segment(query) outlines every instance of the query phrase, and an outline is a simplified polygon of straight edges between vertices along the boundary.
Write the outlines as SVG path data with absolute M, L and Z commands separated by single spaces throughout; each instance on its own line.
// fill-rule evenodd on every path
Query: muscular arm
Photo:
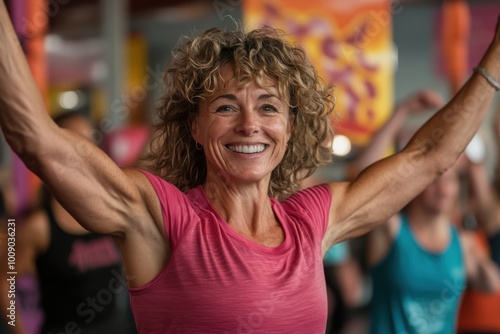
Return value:
M 123 172 L 98 148 L 78 135 L 60 128 L 51 120 L 46 111 L 43 99 L 37 88 L 11 25 L 3 1 L 0 1 L 0 83 L 0 124 L 5 137 L 11 147 L 31 170 L 37 174 L 49 187 L 55 196 L 64 206 L 86 229 L 100 233 L 122 235 L 130 228 L 130 214 L 136 212 L 147 218 L 147 210 L 142 206 L 140 193 L 134 185 L 133 174 Z
M 422 90 L 413 94 L 398 104 L 389 118 L 382 128 L 376 133 L 371 141 L 363 150 L 359 156 L 351 165 L 351 172 L 357 174 L 371 164 L 383 158 L 390 145 L 395 143 L 399 133 L 410 112 L 420 112 L 434 108 L 439 108 L 443 104 L 440 96 L 433 92 L 428 90 Z M 367 235 L 367 260 L 370 265 L 377 263 L 383 258 L 389 249 L 399 225 L 399 216 L 392 216 L 386 224 L 381 224 Z
M 43 100 L 31 74 L 11 24 L 3 1 L 0 1 L 0 125 L 8 143 L 14 151 L 33 172 L 38 175 L 49 188 L 54 196 L 71 215 L 86 229 L 93 232 L 113 235 L 123 254 L 127 274 L 137 279 L 131 285 L 135 286 L 145 283 L 156 275 L 163 267 L 168 259 L 169 244 L 164 231 L 160 207 L 155 192 L 150 184 L 141 173 L 135 170 L 122 170 L 116 166 L 110 158 L 90 142 L 76 133 L 57 127 L 47 114 Z
M 453 165 L 478 129 L 487 111 L 495 92 L 494 88 L 488 84 L 485 78 L 475 72 L 453 99 L 420 128 L 403 151 L 376 163 L 367 168 L 351 183 L 330 184 L 333 195 L 328 233 L 325 238 L 332 243 L 364 234 L 378 225 L 386 221 L 423 190 L 436 178 Z M 497 23 L 496 35 L 489 48 L 481 61 L 480 66 L 486 69 L 496 78 L 500 78 L 500 29 Z

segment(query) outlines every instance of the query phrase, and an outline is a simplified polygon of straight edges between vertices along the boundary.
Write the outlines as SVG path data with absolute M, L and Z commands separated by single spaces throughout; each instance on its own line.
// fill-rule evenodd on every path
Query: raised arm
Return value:
M 400 133 L 401 129 L 410 113 L 416 113 L 438 108 L 443 105 L 441 97 L 435 92 L 428 90 L 420 90 L 398 103 L 392 114 L 384 125 L 374 136 L 368 145 L 363 149 L 358 157 L 353 162 L 350 167 L 350 174 L 356 176 L 366 167 L 379 160 L 383 159 L 389 147 L 396 143 L 396 139 Z M 386 224 L 382 224 L 372 230 L 367 236 L 367 261 L 372 266 L 383 258 L 391 246 L 393 238 L 398 229 L 400 219 L 397 215 L 389 218 Z
M 496 90 L 481 74 L 476 71 L 451 101 L 423 125 L 401 152 L 374 164 L 366 169 L 351 183 L 330 184 L 333 194 L 328 232 L 326 236 L 328 243 L 333 243 L 363 234 L 389 219 L 436 178 L 453 165 L 478 129 L 487 111 Z M 498 22 L 493 40 L 479 65 L 490 73 L 496 80 L 500 80 L 500 25 Z
M 38 175 L 49 188 L 55 197 L 72 216 L 86 229 L 94 232 L 113 235 L 122 251 L 128 274 L 136 277 L 137 284 L 148 281 L 158 273 L 167 261 L 168 243 L 162 223 L 160 204 L 151 185 L 141 173 L 135 170 L 121 171 L 110 158 L 89 141 L 80 135 L 58 127 L 47 114 L 42 96 L 37 88 L 11 24 L 3 1 L 0 1 L 0 125 L 7 141 L 14 151 L 34 173 Z M 144 263 L 144 257 L 151 260 Z
M 10 22 L 4 3 L 0 0 L 0 85 L 0 123 L 7 142 L 31 170 L 41 177 L 61 203 L 73 214 L 84 227 L 94 232 L 114 234 L 119 234 L 125 231 L 131 207 L 140 203 L 140 194 L 131 180 L 131 174 L 122 172 L 107 156 L 91 143 L 80 136 L 58 127 L 47 114 L 44 102 L 33 78 Z

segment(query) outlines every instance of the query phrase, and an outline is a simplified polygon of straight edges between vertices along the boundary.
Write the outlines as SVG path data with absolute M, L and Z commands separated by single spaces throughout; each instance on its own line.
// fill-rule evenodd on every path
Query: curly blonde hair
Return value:
M 294 118 L 290 140 L 283 159 L 273 171 L 269 188 L 269 195 L 278 198 L 283 198 L 298 190 L 301 180 L 313 173 L 317 166 L 330 162 L 333 131 L 330 120 L 335 104 L 332 87 L 324 84 L 311 64 L 303 50 L 284 41 L 282 33 L 272 28 L 267 27 L 247 32 L 240 28 L 229 32 L 215 28 L 208 30 L 202 34 L 183 43 L 174 49 L 172 58 L 165 75 L 166 92 L 156 113 L 159 119 L 151 145 L 151 169 L 161 177 L 178 187 L 182 192 L 205 183 L 207 170 L 204 152 L 196 148 L 196 143 L 191 135 L 191 122 L 198 112 L 200 102 L 214 92 L 222 81 L 220 74 L 221 67 L 229 62 L 233 67 L 235 78 L 242 88 L 254 79 L 261 87 L 268 77 L 275 82 L 281 98 L 288 96 L 290 111 Z

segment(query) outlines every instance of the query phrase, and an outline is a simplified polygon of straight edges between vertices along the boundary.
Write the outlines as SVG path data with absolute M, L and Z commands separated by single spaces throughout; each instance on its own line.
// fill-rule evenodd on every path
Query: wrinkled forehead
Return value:
M 259 71 L 251 73 L 248 73 L 244 71 L 238 71 L 234 64 L 230 63 L 226 63 L 219 68 L 217 84 L 213 95 L 222 92 L 238 91 L 248 87 L 254 87 L 257 89 L 262 89 L 278 97 L 282 100 L 288 102 L 290 96 L 288 87 L 284 84 L 273 78 L 263 71 Z

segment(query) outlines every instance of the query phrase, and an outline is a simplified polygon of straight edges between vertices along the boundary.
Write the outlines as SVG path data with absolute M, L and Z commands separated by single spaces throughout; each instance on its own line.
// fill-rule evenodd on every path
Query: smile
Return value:
M 251 154 L 260 153 L 265 150 L 268 145 L 260 144 L 256 145 L 227 145 L 227 148 L 232 151 L 238 153 Z

